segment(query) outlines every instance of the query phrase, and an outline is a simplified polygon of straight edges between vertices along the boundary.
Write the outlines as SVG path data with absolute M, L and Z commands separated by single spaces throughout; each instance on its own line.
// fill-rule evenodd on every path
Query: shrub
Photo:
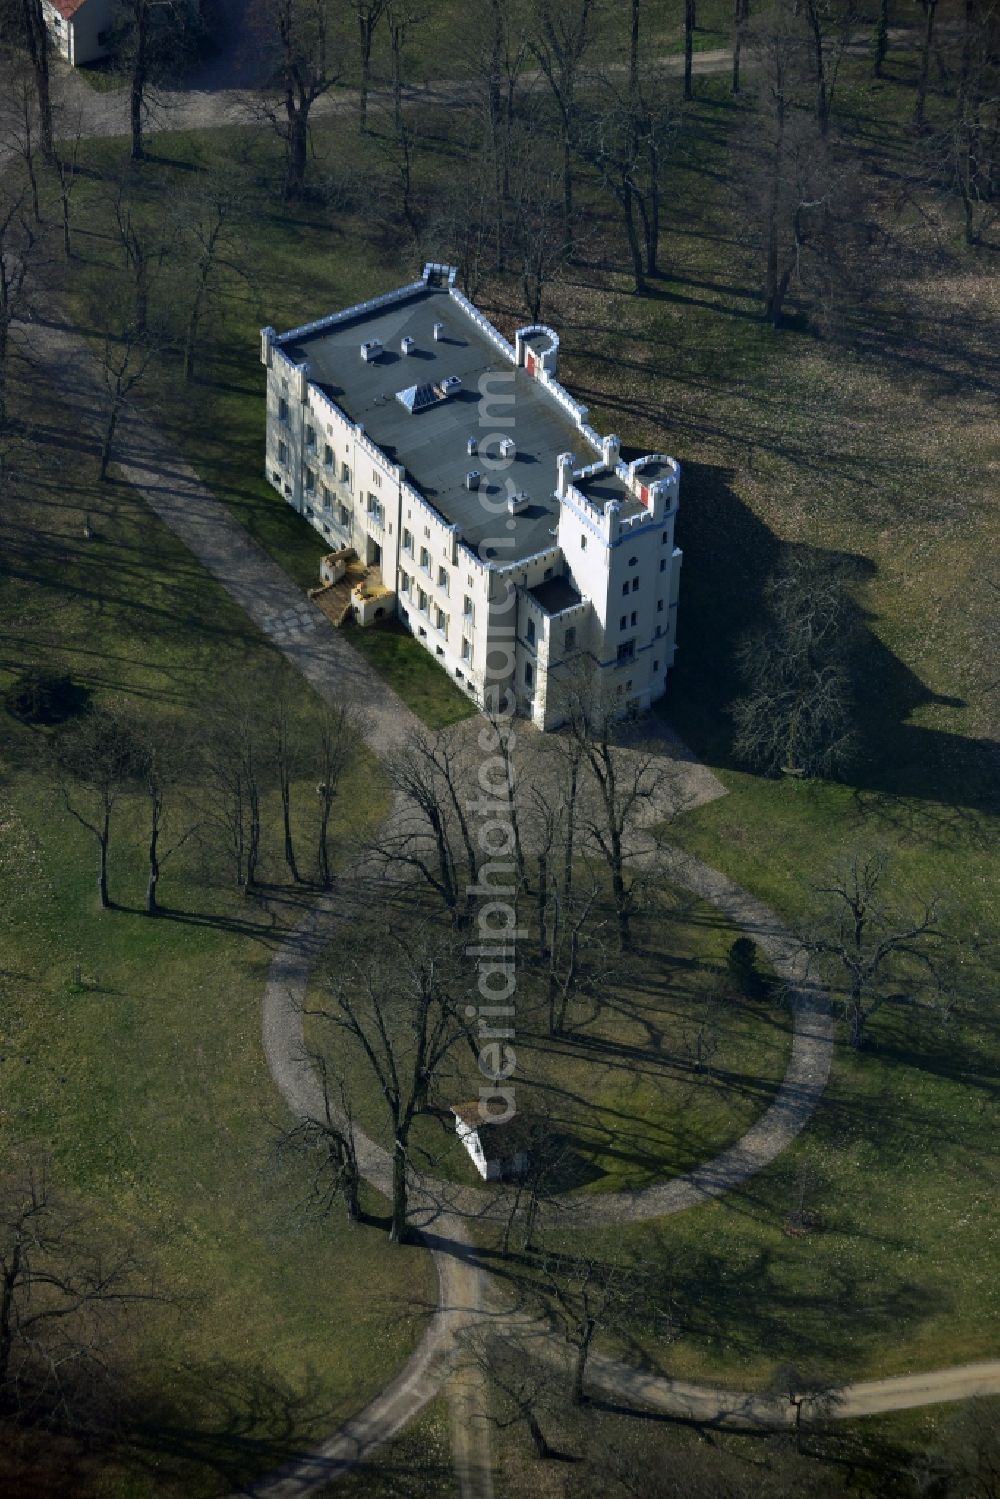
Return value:
M 750 999 L 758 998 L 765 992 L 765 980 L 757 968 L 757 948 L 755 943 L 750 937 L 742 936 L 734 940 L 727 953 L 727 969 L 732 984 L 743 997 Z
M 50 725 L 62 723 L 86 709 L 89 698 L 89 691 L 66 675 L 27 672 L 18 677 L 4 694 L 4 705 L 10 714 L 23 723 L 34 725 Z

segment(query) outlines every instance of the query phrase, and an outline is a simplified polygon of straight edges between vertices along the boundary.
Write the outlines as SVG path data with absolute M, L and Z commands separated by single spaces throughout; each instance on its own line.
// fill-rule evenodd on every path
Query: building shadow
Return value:
M 696 753 L 714 767 L 741 768 L 733 757 L 731 705 L 742 689 L 734 664 L 739 639 L 763 622 L 765 583 L 788 548 L 733 491 L 731 470 L 687 460 L 683 472 L 684 499 L 678 519 L 677 540 L 684 552 L 677 660 L 660 710 Z M 869 803 L 883 799 L 916 799 L 955 808 L 964 818 L 997 810 L 997 746 L 966 734 L 921 726 L 908 721 L 916 711 L 931 704 L 958 710 L 965 706 L 962 699 L 935 694 L 880 638 L 860 596 L 877 575 L 876 564 L 863 556 L 796 545 L 798 552 L 812 552 L 843 572 L 852 598 L 857 745 L 853 763 L 846 778 Z

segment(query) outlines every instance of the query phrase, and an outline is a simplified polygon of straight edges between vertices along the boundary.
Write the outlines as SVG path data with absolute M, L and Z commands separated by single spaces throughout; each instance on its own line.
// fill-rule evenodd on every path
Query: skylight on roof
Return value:
M 438 383 L 423 383 L 410 386 L 396 393 L 396 398 L 412 415 L 441 403 L 461 387 L 461 379 L 453 375 Z

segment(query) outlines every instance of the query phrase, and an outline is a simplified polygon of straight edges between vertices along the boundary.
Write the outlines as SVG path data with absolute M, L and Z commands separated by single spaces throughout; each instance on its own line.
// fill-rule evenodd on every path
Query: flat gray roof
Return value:
M 611 502 L 617 501 L 622 507 L 623 514 L 635 513 L 643 508 L 641 504 L 630 492 L 623 481 L 614 473 L 606 471 L 590 477 L 574 481 L 577 489 L 594 504 L 605 510 Z
M 474 549 L 487 539 L 512 536 L 514 544 L 497 552 L 497 563 L 514 562 L 556 545 L 558 515 L 556 457 L 561 451 L 574 451 L 578 462 L 592 461 L 593 454 L 573 420 L 534 378 L 512 365 L 444 289 L 425 288 L 403 301 L 280 346 L 295 362 L 310 361 L 312 379 L 396 463 L 403 464 L 408 478 Z M 463 380 L 458 395 L 413 414 L 395 398 L 397 392 L 415 384 L 440 383 L 452 374 Z M 467 453 L 467 438 L 481 439 L 492 432 L 515 439 L 518 454 L 508 467 L 491 471 L 484 461 Z M 489 372 L 513 374 L 513 381 L 494 383 L 491 416 L 507 416 L 513 423 L 480 425 L 479 378 Z M 494 512 L 509 479 L 531 502 L 516 516 Z M 379 359 L 367 364 L 361 357 L 360 344 L 373 338 L 382 341 L 385 350 Z M 483 476 L 478 493 L 465 488 L 466 474 L 474 468 Z M 416 348 L 406 357 L 399 352 L 402 337 L 414 338 Z M 434 342 L 433 323 L 444 324 L 445 340 Z M 488 459 L 499 463 L 498 441 L 488 446 Z M 514 402 L 506 406 L 501 399 L 512 393 Z
M 580 603 L 581 595 L 566 577 L 552 577 L 527 590 L 545 612 L 550 615 L 555 615 Z

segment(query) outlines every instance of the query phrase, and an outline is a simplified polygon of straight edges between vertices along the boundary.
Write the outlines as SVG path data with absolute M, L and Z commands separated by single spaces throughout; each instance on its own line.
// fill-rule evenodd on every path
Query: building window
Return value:
M 564 647 L 566 651 L 572 650 L 575 646 L 576 640 L 576 628 L 572 626 L 566 629 L 564 643 Z
M 659 666 L 660 664 L 658 660 L 654 660 L 653 665 L 653 670 L 655 674 L 659 671 Z
M 316 474 L 310 469 L 305 470 L 305 491 L 310 494 L 314 493 L 316 485 Z
M 627 580 L 622 584 L 622 592 L 623 596 L 628 595 L 629 591 L 629 584 Z
M 342 504 L 339 507 L 339 521 L 341 526 L 347 529 L 350 529 L 350 510 Z
M 463 601 L 463 617 L 471 622 L 474 618 L 474 606 L 471 597 L 465 595 Z
M 423 589 L 418 589 L 418 607 L 421 612 L 426 614 L 428 611 L 428 597 Z
M 661 559 L 660 562 L 659 567 L 660 573 L 665 572 L 666 568 L 666 559 Z
M 283 396 L 279 398 L 279 421 L 283 424 L 287 426 L 289 422 L 289 409 L 287 399 Z
M 534 669 L 531 662 L 526 662 L 524 672 L 524 680 L 527 687 L 532 687 L 534 682 Z
M 627 616 L 620 616 L 620 629 L 624 631 L 627 627 Z
M 324 466 L 329 469 L 335 467 L 335 458 L 333 450 L 330 445 L 325 445 L 324 450 Z
M 472 654 L 472 648 L 471 643 L 468 639 L 463 637 L 461 647 L 461 656 L 463 660 L 467 661 L 471 660 Z
M 666 544 L 668 539 L 668 534 L 665 528 L 661 535 L 661 544 Z
M 634 592 L 638 591 L 640 581 L 638 575 L 632 579 L 631 586 L 631 590 L 634 594 Z
M 278 455 L 279 463 L 283 465 L 287 465 L 288 458 L 287 447 L 284 441 L 278 443 Z
M 448 628 L 448 617 L 440 607 L 437 607 L 435 618 L 436 627 L 447 636 Z
M 631 626 L 634 627 L 637 625 L 637 612 L 633 611 L 630 617 L 631 622 Z
M 658 613 L 662 613 L 664 608 L 664 601 L 661 599 L 657 601 L 656 610 Z
M 404 551 L 411 556 L 413 555 L 413 538 L 412 534 L 408 529 L 404 528 L 402 538 L 402 546 Z
M 351 487 L 351 471 L 349 465 L 343 462 L 341 469 L 341 482 L 349 488 Z
M 655 631 L 655 637 L 658 638 L 662 635 L 662 626 L 657 624 Z
M 449 575 L 447 571 L 443 566 L 439 566 L 438 573 L 438 586 L 447 594 L 449 591 Z
M 409 574 L 401 570 L 400 573 L 400 591 L 405 594 L 410 592 L 410 579 Z
M 617 650 L 617 662 L 620 664 L 634 659 L 635 643 L 634 639 L 620 643 Z
M 585 534 L 581 534 L 580 545 L 581 550 L 586 550 L 587 546 L 587 537 Z
M 527 643 L 534 645 L 536 638 L 536 631 L 534 621 L 530 619 L 527 622 L 526 633 Z
M 314 453 L 316 449 L 316 436 L 315 429 L 307 425 L 305 434 L 306 438 L 306 450 Z
M 373 473 L 372 475 L 373 481 L 376 487 L 381 487 L 381 476 L 379 472 L 373 469 Z
M 332 508 L 332 499 L 329 490 L 325 484 L 321 486 L 322 510 L 329 512 Z
M 431 560 L 429 552 L 427 548 L 423 546 L 420 549 L 419 560 L 421 569 L 429 575 L 431 570 Z
M 638 565 L 637 558 L 634 556 L 628 559 L 628 565 L 631 569 Z
M 367 513 L 378 525 L 382 525 L 384 517 L 382 502 L 370 492 L 367 497 Z

